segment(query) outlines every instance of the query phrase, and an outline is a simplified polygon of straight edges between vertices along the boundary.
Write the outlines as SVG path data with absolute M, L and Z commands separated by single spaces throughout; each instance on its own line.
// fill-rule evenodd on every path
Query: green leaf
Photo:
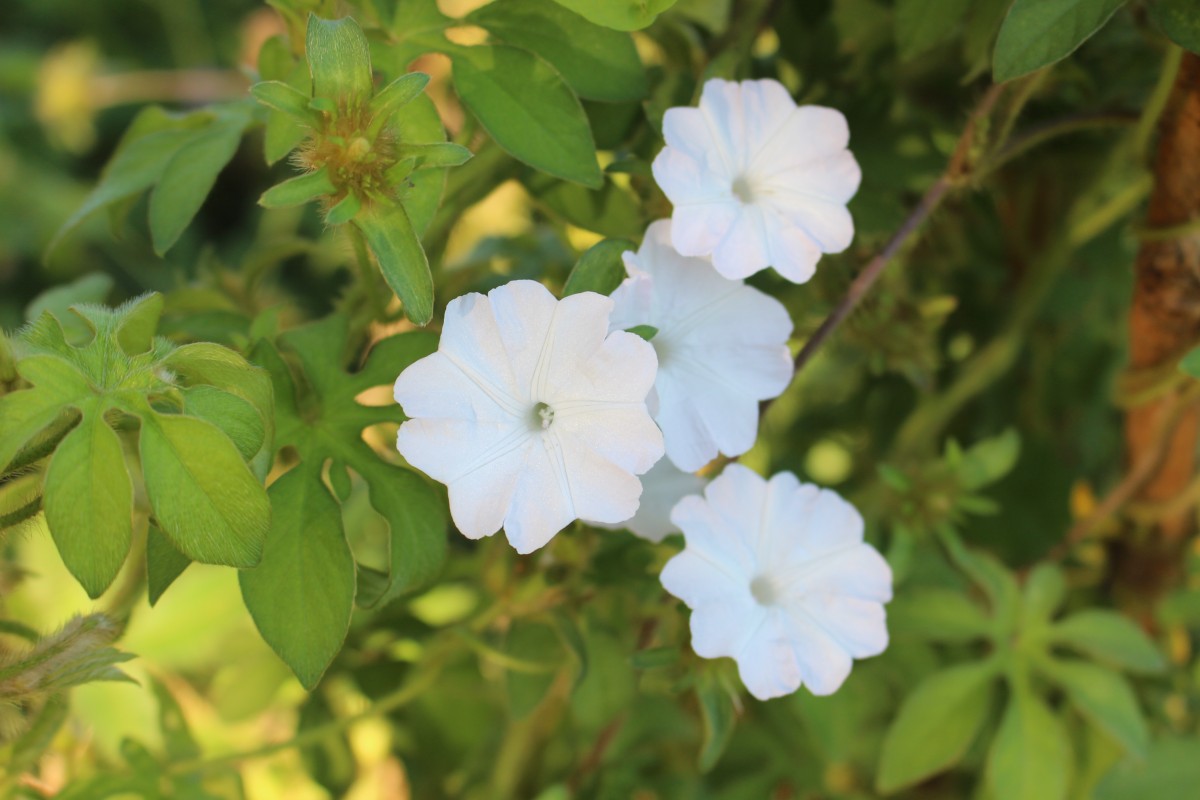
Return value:
M 32 389 L 15 392 L 0 397 L 0 418 L 5 422 L 0 429 L 0 472 L 10 465 L 17 454 L 40 433 L 57 420 L 63 412 L 62 404 L 59 398 L 50 390 L 37 387 Z
M 589 291 L 609 296 L 626 279 L 627 273 L 623 260 L 623 253 L 636 250 L 636 246 L 628 239 L 606 239 L 594 245 L 582 254 L 568 276 L 563 289 L 563 296 Z
M 610 180 L 606 180 L 602 188 L 596 191 L 543 174 L 530 171 L 519 178 L 536 202 L 550 213 L 574 225 L 610 238 L 639 239 L 645 230 L 646 222 L 640 203 L 627 191 L 619 187 Z
M 210 422 L 228 436 L 245 460 L 250 460 L 263 445 L 266 432 L 261 413 L 248 401 L 232 393 L 207 385 L 198 385 L 183 390 L 185 414 Z
M 325 215 L 325 223 L 331 226 L 343 224 L 351 220 L 362 209 L 362 203 L 357 196 L 349 192 L 345 197 L 332 207 Z
M 164 306 L 164 297 L 156 292 L 132 300 L 117 309 L 120 320 L 116 326 L 116 334 L 117 342 L 126 355 L 133 356 L 143 354 L 151 349 Z
M 895 36 L 901 61 L 909 61 L 950 38 L 959 26 L 971 4 L 971 0 L 897 0 L 895 11 Z
M 428 144 L 402 144 L 397 148 L 399 155 L 403 158 L 412 158 L 416 163 L 415 169 L 442 168 L 459 166 L 465 163 L 473 157 L 472 151 L 458 144 L 447 142 Z
M 172 115 L 157 107 L 150 107 L 142 111 L 126 131 L 114 155 L 105 167 L 99 183 L 75 212 L 63 224 L 55 235 L 47 249 L 48 255 L 53 252 L 64 236 L 95 212 L 105 207 L 135 195 L 151 187 L 159 178 L 177 152 L 195 136 L 197 129 L 211 123 L 215 116 L 208 112 L 199 112 L 181 117 Z
M 1107 21 L 1127 0 L 1016 0 L 1003 23 L 996 44 L 993 59 L 994 79 L 998 82 L 1008 81 L 1053 63 L 1069 55 L 1104 25 Z
M 1180 370 L 1194 378 L 1200 378 L 1200 346 L 1188 352 L 1182 359 L 1179 366 Z
M 325 20 L 309 14 L 306 38 L 306 54 L 313 83 L 313 97 L 333 99 L 349 106 L 366 103 L 373 93 L 373 88 L 369 48 L 366 38 L 358 24 L 353 18 L 348 17 L 337 20 Z
M 1061 605 L 1066 593 L 1066 581 L 1061 569 L 1055 565 L 1047 562 L 1043 562 L 1036 565 L 1029 574 L 1024 589 L 1022 609 L 1022 629 L 1028 629 L 1034 625 L 1047 623 Z
M 727 747 L 732 736 L 736 721 L 736 715 L 732 698 L 729 692 L 711 671 L 706 671 L 699 676 L 696 688 L 696 693 L 701 712 L 704 733 L 702 746 L 699 758 L 699 770 L 705 773 L 714 767 Z
M 188 557 L 179 552 L 156 526 L 150 525 L 147 535 L 147 546 L 146 561 L 149 604 L 154 606 L 166 590 L 184 571 L 192 562 Z
M 1166 738 L 1153 743 L 1144 762 L 1130 759 L 1115 767 L 1098 786 L 1095 795 L 1095 800 L 1156 800 L 1160 798 L 1182 798 L 1181 791 L 1184 787 L 1194 787 L 1200 784 L 1200 759 L 1196 755 L 1200 750 L 1200 738 Z
M 314 688 L 342 645 L 349 627 L 355 592 L 355 565 L 343 528 L 340 507 L 322 483 L 318 471 L 303 462 L 273 483 L 268 491 L 271 500 L 272 521 L 259 566 L 238 573 L 243 599 L 263 638 L 290 667 L 307 690 Z
M 1102 661 L 1132 672 L 1143 673 L 1158 673 L 1165 669 L 1166 663 L 1160 651 L 1141 629 L 1130 620 L 1116 612 L 1089 608 L 1072 615 L 1050 628 L 1050 638 L 1053 643 L 1065 646 L 1086 654 L 1097 660 Z
M 878 791 L 888 794 L 919 782 L 956 764 L 963 756 L 977 735 L 990 711 L 998 669 L 996 663 L 990 661 L 951 667 L 928 677 L 909 694 L 885 736 L 876 782 Z
M 445 496 L 415 472 L 383 461 L 362 439 L 363 429 L 379 423 L 398 423 L 405 419 L 398 405 L 363 407 L 356 399 L 365 389 L 389 383 L 409 364 L 435 351 L 438 336 L 423 331 L 402 334 L 377 342 L 360 373 L 347 373 L 344 364 L 348 322 L 342 315 L 332 315 L 319 322 L 287 332 L 279 341 L 295 354 L 300 372 L 297 380 L 279 354 L 267 341 L 260 344 L 253 356 L 270 371 L 276 402 L 276 448 L 294 447 L 301 462 L 324 464 L 328 460 L 352 468 L 367 482 L 369 502 L 388 521 L 387 574 L 368 585 L 360 580 L 357 604 L 365 608 L 384 603 L 429 581 L 441 568 L 446 554 L 448 517 Z
M 90 337 L 90 331 L 86 331 L 86 336 L 81 336 L 86 327 L 78 317 L 68 313 L 69 307 L 82 303 L 103 303 L 113 288 L 114 282 L 109 275 L 99 272 L 91 272 L 71 282 L 55 286 L 37 295 L 25 308 L 25 319 L 30 321 L 35 320 L 48 310 L 66 329 L 69 341 L 75 341 Z
M 372 128 L 382 127 L 396 111 L 411 102 L 423 92 L 431 76 L 420 72 L 413 72 L 399 76 L 375 95 L 370 104 L 370 109 L 373 116 Z
M 947 589 L 929 588 L 913 588 L 898 595 L 895 601 L 888 606 L 888 629 L 895 639 L 911 638 L 919 641 L 940 642 L 966 642 L 986 637 L 992 632 L 993 624 L 978 604 L 970 600 L 964 593 Z
M 80 423 L 59 444 L 47 470 L 44 483 L 44 507 L 51 534 L 67 568 L 93 599 L 99 597 L 115 579 L 128 553 L 132 537 L 133 493 L 120 441 L 105 421 L 100 403 L 93 403 L 87 408 Z
M 251 87 L 251 92 L 258 101 L 269 108 L 285 114 L 297 122 L 314 127 L 319 123 L 319 118 L 309 107 L 310 98 L 300 90 L 282 81 L 263 81 Z
M 1166 35 L 1178 45 L 1194 53 L 1200 53 L 1200 14 L 1194 0 L 1152 0 L 1149 7 L 1151 16 Z
M 399 187 L 393 186 L 416 232 L 422 236 L 439 208 L 446 183 L 446 170 L 428 168 L 414 173 Z M 399 142 L 437 143 L 446 141 L 447 136 L 437 109 L 428 95 L 422 94 L 405 107 L 403 113 L 392 116 L 391 128 Z
M 553 67 L 527 51 L 505 45 L 455 48 L 451 53 L 454 85 L 462 101 L 496 142 L 517 159 L 543 172 L 595 189 L 602 187 L 603 179 L 597 162 L 591 130 L 579 99 Z
M 402 207 L 385 207 L 377 204 L 356 216 L 353 223 L 363 234 L 388 285 L 402 301 L 406 316 L 416 325 L 425 325 L 432 319 L 434 295 L 433 281 L 427 257 L 407 214 Z
M 140 449 L 147 494 L 159 525 L 177 549 L 195 561 L 247 568 L 259 563 L 270 520 L 270 505 L 265 491 L 252 474 L 232 443 L 216 426 L 196 417 L 163 415 L 146 409 L 141 415 Z
M 676 0 L 555 0 L 561 5 L 600 25 L 618 30 L 629 31 L 646 28 L 654 22 L 658 15 L 675 4 Z
M 258 202 L 262 206 L 268 208 L 283 208 L 301 205 L 327 195 L 334 195 L 338 189 L 329 179 L 326 168 L 321 169 L 295 177 L 274 186 L 263 193 Z
M 1149 744 L 1149 731 L 1133 691 L 1126 680 L 1121 675 L 1106 668 L 1082 661 L 1072 660 L 1046 659 L 1041 663 L 1042 671 L 1065 691 L 1070 700 L 1084 716 L 1115 739 L 1129 752 L 1139 758 L 1145 758 Z
M 239 114 L 225 117 L 183 145 L 168 161 L 151 194 L 149 206 L 149 224 L 155 252 L 161 256 L 175 244 L 184 230 L 199 210 L 214 185 L 219 174 L 235 155 L 244 129 L 249 120 L 249 115 Z
M 607 102 L 641 101 L 648 91 L 645 73 L 631 36 L 593 23 L 550 0 L 508 0 L 508 2 L 485 5 L 468 16 L 467 20 L 486 29 L 503 42 L 532 51 L 554 66 L 580 97 Z
M 1020 438 L 1015 430 L 1009 429 L 998 436 L 980 441 L 962 453 L 956 467 L 960 485 L 967 490 L 975 490 L 996 482 L 1007 475 L 1016 464 L 1020 453 Z
M 986 779 L 997 800 L 1063 800 L 1067 795 L 1073 758 L 1069 741 L 1061 723 L 1039 697 L 1027 686 L 1018 684 L 1012 692 L 1001 724 L 990 750 L 986 770 Z

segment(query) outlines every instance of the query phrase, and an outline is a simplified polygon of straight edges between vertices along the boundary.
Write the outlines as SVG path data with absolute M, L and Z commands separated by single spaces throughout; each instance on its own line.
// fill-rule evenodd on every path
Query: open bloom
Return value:
M 671 522 L 670 515 L 673 508 L 683 497 L 699 493 L 705 485 L 705 480 L 696 474 L 680 470 L 667 458 L 663 458 L 642 477 L 644 491 L 636 515 L 620 524 L 602 524 L 607 528 L 625 528 L 641 538 L 660 543 L 669 533 L 679 532 L 679 528 Z
M 799 482 L 792 473 L 778 473 L 768 482 L 741 464 L 731 464 L 705 488 L 704 496 L 685 497 L 674 509 L 671 520 L 683 530 L 687 548 L 669 561 L 660 577 L 665 588 L 691 608 L 692 647 L 702 658 L 734 657 L 744 684 L 756 698 L 765 699 L 790 694 L 805 684 L 814 695 L 827 695 L 837 690 L 850 673 L 852 659 L 879 655 L 888 644 L 883 604 L 891 600 L 892 578 L 889 566 L 876 550 L 863 541 L 863 521 L 857 510 L 834 492 Z
M 635 334 L 608 331 L 612 300 L 588 291 L 558 301 L 539 283 L 522 279 L 492 290 L 487 296 L 470 293 L 449 302 L 438 351 L 407 367 L 395 383 L 395 398 L 410 419 L 399 428 L 397 448 L 411 464 L 448 487 L 451 515 L 459 530 L 471 539 L 491 535 L 503 525 L 509 541 L 520 554 L 535 551 L 573 520 L 619 523 L 635 514 L 642 488 L 637 475 L 647 471 L 663 454 L 662 435 L 646 410 L 645 399 L 652 386 L 657 364 L 653 348 Z
M 654 178 L 674 205 L 672 242 L 680 254 L 711 257 L 716 270 L 730 279 L 743 278 L 771 265 L 790 281 L 801 283 L 811 279 L 821 254 L 845 251 L 853 238 L 853 223 L 846 205 L 859 188 L 861 169 L 847 148 L 849 133 L 845 118 L 838 110 L 817 106 L 797 106 L 781 83 L 771 80 L 736 82 L 714 79 L 706 82 L 698 108 L 670 108 L 664 116 L 663 131 L 667 145 L 652 163 Z
M 672 222 L 662 220 L 651 224 L 637 253 L 624 255 L 629 278 L 614 293 L 613 329 L 627 329 L 645 324 L 658 329 L 651 341 L 658 355 L 659 365 L 651 407 L 664 434 L 667 456 L 682 470 L 695 472 L 721 452 L 734 457 L 751 449 L 757 436 L 759 401 L 780 395 L 792 378 L 793 364 L 786 344 L 793 324 L 782 303 L 740 281 L 729 281 L 712 271 L 702 259 L 680 256 L 670 245 Z

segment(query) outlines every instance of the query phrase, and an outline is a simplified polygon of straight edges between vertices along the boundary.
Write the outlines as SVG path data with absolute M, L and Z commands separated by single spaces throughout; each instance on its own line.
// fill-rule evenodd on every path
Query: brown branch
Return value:
M 1004 85 L 992 85 L 983 96 L 971 114 L 945 171 L 926 192 L 908 217 L 880 251 L 867 264 L 855 279 L 838 304 L 800 350 L 795 359 L 795 369 L 798 373 L 870 290 L 890 262 L 914 233 L 919 230 L 951 189 L 962 185 L 971 173 L 972 165 L 971 161 L 980 122 L 988 117 L 1004 90 Z

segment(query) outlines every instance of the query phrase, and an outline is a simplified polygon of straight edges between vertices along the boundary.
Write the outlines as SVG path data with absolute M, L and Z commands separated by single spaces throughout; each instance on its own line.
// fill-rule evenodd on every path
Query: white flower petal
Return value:
M 648 470 L 663 454 L 662 436 L 644 404 L 655 378 L 657 361 L 653 348 L 639 337 L 622 332 L 608 333 L 612 300 L 594 293 L 582 293 L 559 302 L 539 283 L 518 280 L 484 295 L 468 295 L 450 302 L 438 352 L 409 366 L 396 380 L 395 397 L 410 418 L 400 427 L 396 445 L 410 464 L 448 486 L 451 514 L 457 527 L 471 539 L 489 535 L 503 526 L 512 545 L 524 554 L 543 546 L 556 533 L 579 516 L 613 523 L 630 518 L 636 510 L 642 485 L 636 475 Z
M 750 595 L 744 589 L 704 602 L 694 610 L 690 623 L 693 650 L 703 658 L 734 657 L 743 650 L 748 639 L 761 627 L 766 624 L 769 615 L 755 603 Z
M 858 190 L 862 172 L 847 147 L 850 136 L 844 115 L 833 109 L 815 106 L 797 107 L 781 83 L 769 80 L 734 83 L 714 78 L 705 84 L 698 109 L 672 108 L 663 116 L 666 145 L 652 164 L 654 177 L 673 205 L 671 242 L 678 252 L 687 256 L 711 256 L 715 270 L 735 281 L 771 265 L 788 280 L 802 282 L 810 279 L 822 252 L 840 253 L 851 244 L 854 224 L 844 206 Z
M 736 655 L 740 677 L 750 693 L 761 701 L 791 694 L 801 687 L 802 673 L 790 632 L 783 627 L 780 611 L 773 610 L 765 613 L 765 619 L 754 629 Z
M 670 520 L 671 509 L 685 496 L 699 494 L 705 483 L 704 479 L 693 473 L 681 471 L 667 458 L 661 458 L 642 478 L 643 491 L 636 514 L 618 524 L 603 524 L 602 527 L 615 528 L 626 528 L 639 537 L 655 542 L 660 542 L 669 534 L 679 530 Z
M 557 533 L 578 517 L 573 501 L 561 452 L 549 436 L 537 436 L 528 450 L 504 524 L 505 535 L 519 554 L 528 554 L 544 546 Z
M 669 562 L 661 577 L 665 588 L 692 607 L 693 648 L 703 657 L 734 656 L 743 681 L 751 693 L 762 700 L 795 691 L 802 683 L 818 696 L 836 691 L 851 671 L 852 659 L 877 655 L 888 646 L 884 601 L 891 600 L 891 570 L 878 552 L 862 541 L 862 517 L 833 492 L 799 482 L 793 474 L 780 473 L 767 482 L 742 465 L 732 464 L 706 487 L 703 497 L 685 497 L 675 508 L 671 518 L 683 531 L 687 548 Z
M 797 107 L 793 105 L 790 115 L 776 128 L 774 134 L 757 150 L 755 167 L 768 167 L 772 170 L 781 170 L 811 163 L 843 153 L 849 144 L 849 129 L 845 116 L 838 110 L 826 107 L 811 105 Z
M 632 275 L 614 294 L 613 328 L 650 325 L 658 330 L 652 342 L 661 361 L 655 387 L 655 418 L 663 430 L 668 456 L 681 469 L 694 472 L 721 453 L 738 456 L 752 447 L 757 434 L 759 401 L 779 395 L 791 380 L 793 365 L 786 343 L 792 331 L 791 319 L 782 304 L 754 288 L 722 278 L 699 259 L 682 256 L 669 244 L 674 223 L 659 220 L 650 226 L 637 254 L 626 254 L 627 268 Z
M 834 693 L 845 681 L 852 669 L 852 658 L 828 631 L 829 622 L 823 620 L 819 622 L 814 618 L 804 614 L 788 613 L 780 619 L 785 620 L 784 627 L 789 630 L 793 653 L 796 658 L 803 683 L 813 695 L 824 696 Z
M 543 359 L 547 351 L 547 343 L 553 340 L 552 331 L 559 303 L 545 286 L 535 281 L 517 280 L 494 289 L 487 295 L 495 322 L 495 332 L 513 374 L 518 398 L 526 402 L 537 402 L 531 391 L 536 377 L 540 380 L 545 373 Z M 538 374 L 539 363 L 544 367 Z

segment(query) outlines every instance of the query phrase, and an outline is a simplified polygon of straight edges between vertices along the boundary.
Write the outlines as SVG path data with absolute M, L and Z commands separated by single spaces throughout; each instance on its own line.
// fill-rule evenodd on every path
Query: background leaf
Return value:
M 1070 54 L 1089 38 L 1124 4 L 1127 0 L 1016 0 L 1002 25 L 995 48 L 993 69 L 995 80 L 999 82 L 1011 80 L 1060 60 Z

